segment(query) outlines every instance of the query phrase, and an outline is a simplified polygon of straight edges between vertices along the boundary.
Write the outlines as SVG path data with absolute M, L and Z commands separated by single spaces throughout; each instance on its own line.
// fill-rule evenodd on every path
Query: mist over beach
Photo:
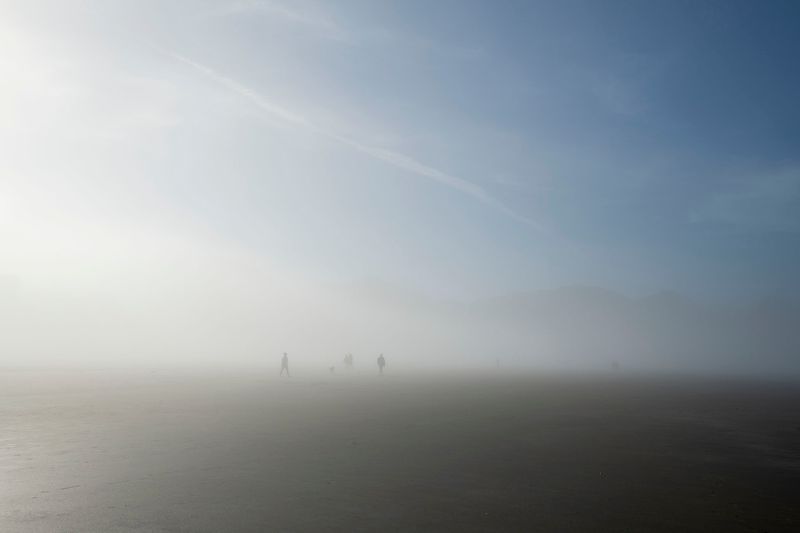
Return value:
M 800 466 L 800 139 L 798 6 L 790 2 L 465 1 L 271 0 L 0 0 L 0 532 L 434 531 L 800 531 Z

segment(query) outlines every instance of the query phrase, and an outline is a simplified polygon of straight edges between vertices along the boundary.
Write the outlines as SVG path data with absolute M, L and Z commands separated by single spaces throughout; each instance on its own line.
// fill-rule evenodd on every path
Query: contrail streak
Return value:
M 551 233 L 539 223 L 512 210 L 500 201 L 490 195 L 480 186 L 467 180 L 451 175 L 424 164 L 407 155 L 367 144 L 338 134 L 318 126 L 305 117 L 269 100 L 256 91 L 237 81 L 222 74 L 207 66 L 172 52 L 164 52 L 174 60 L 189 66 L 233 92 L 247 99 L 257 107 L 266 113 L 289 124 L 309 130 L 347 146 L 368 156 L 419 176 L 434 180 L 450 188 L 472 197 L 516 220 L 532 227 L 544 234 Z

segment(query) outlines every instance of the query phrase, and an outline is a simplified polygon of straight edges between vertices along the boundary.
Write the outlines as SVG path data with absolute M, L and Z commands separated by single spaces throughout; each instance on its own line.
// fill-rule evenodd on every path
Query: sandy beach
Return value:
M 433 531 L 800 531 L 800 387 L 786 383 L 693 378 L 516 376 L 512 375 L 404 376 L 341 375 L 279 380 L 266 372 L 162 371 L 25 371 L 0 373 L 0 530 L 6 532 Z

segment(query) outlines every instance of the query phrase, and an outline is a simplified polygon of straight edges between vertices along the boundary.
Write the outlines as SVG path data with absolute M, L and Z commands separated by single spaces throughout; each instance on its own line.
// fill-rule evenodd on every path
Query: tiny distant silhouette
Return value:
M 335 366 L 331 366 L 330 368 L 329 366 L 329 370 L 331 374 L 335 374 Z
M 345 368 L 348 370 L 352 370 L 354 365 L 353 360 L 353 354 L 349 353 L 345 355 L 344 360 Z
M 284 370 L 288 378 L 289 376 L 290 378 L 288 355 L 284 351 L 281 361 L 281 367 L 280 376 L 283 376 Z
M 381 353 L 377 360 L 377 362 L 379 370 L 379 374 L 383 376 L 384 369 L 385 365 L 386 367 L 386 362 L 384 357 Z

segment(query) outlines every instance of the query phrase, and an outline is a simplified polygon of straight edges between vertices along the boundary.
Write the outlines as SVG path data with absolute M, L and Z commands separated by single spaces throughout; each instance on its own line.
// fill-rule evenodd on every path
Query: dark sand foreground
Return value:
M 800 388 L 787 384 L 691 379 L 476 376 L 409 378 L 357 376 L 282 381 L 257 373 L 71 372 L 60 373 L 0 372 L 0 532 L 450 531 L 758 531 L 800 531 Z

